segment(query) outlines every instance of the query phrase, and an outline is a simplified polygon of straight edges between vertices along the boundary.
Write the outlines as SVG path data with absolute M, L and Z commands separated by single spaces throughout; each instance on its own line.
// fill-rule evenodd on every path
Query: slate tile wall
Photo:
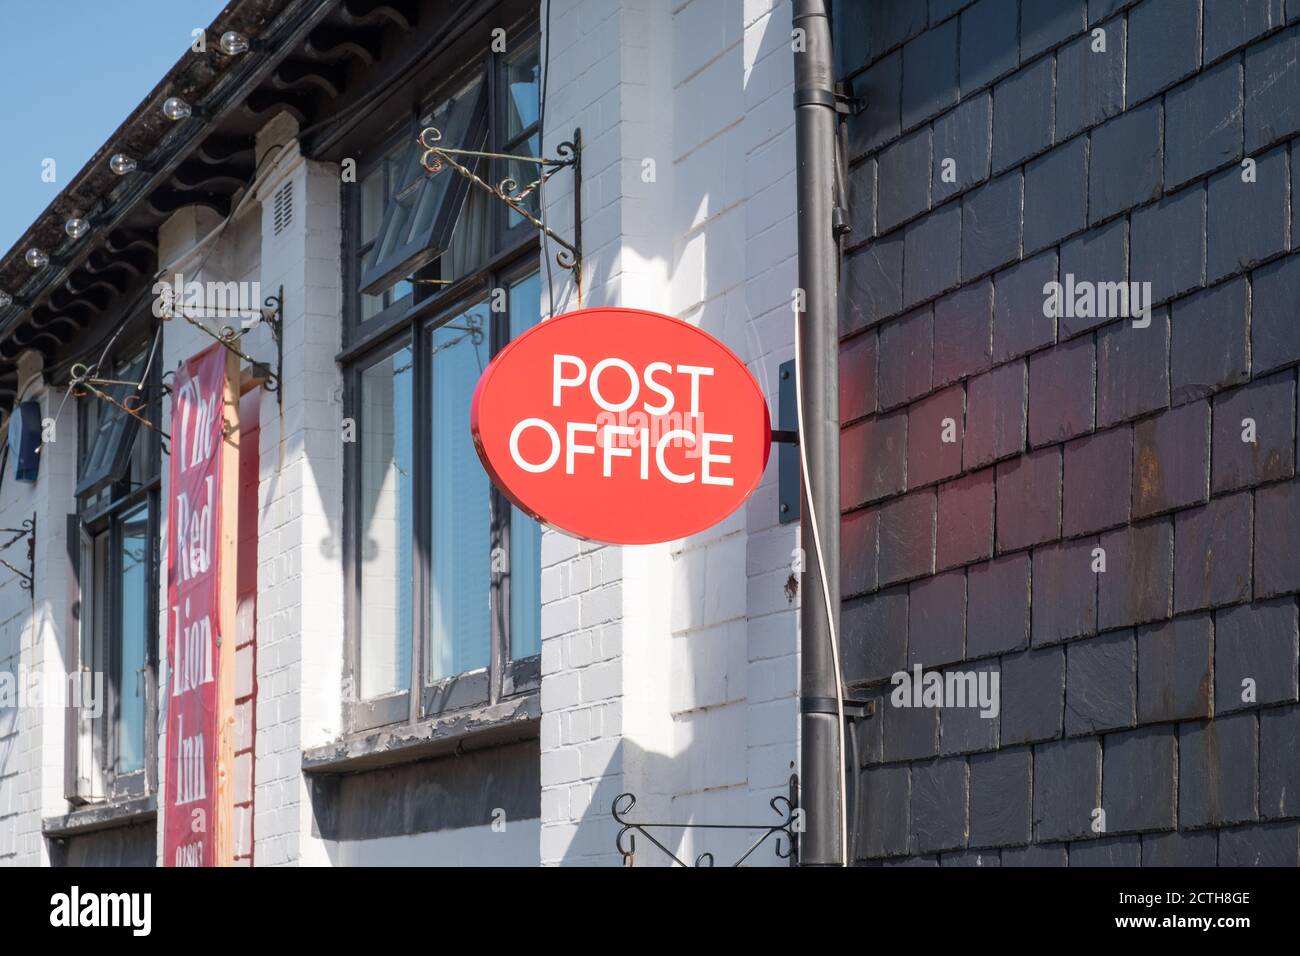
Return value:
M 1300 343 L 1300 0 L 838 0 L 835 24 L 840 75 L 863 108 L 847 120 L 852 230 L 841 274 L 841 405 L 845 670 L 857 694 L 880 700 L 876 718 L 860 728 L 858 860 L 868 864 L 975 865 L 1300 865 L 1300 481 L 1297 477 L 1297 371 Z M 988 719 L 969 707 L 906 709 L 891 705 L 892 675 L 911 666 L 999 677 L 1000 713 Z M 1074 309 L 1045 310 L 1049 281 L 1074 289 Z M 1126 315 L 1116 282 L 1150 286 Z M 1079 296 L 1085 287 L 1104 308 L 1089 314 Z

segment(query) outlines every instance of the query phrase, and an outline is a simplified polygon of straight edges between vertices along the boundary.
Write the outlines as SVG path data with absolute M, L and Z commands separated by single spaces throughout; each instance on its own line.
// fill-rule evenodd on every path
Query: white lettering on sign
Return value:
M 173 676 L 172 697 L 176 696 L 213 681 L 213 637 L 210 617 L 206 616 L 194 622 L 184 623 L 179 609 L 174 609 L 176 660 L 171 662 Z M 187 616 L 191 607 L 187 598 L 184 609 Z
M 176 509 L 177 513 L 176 541 L 178 564 L 182 583 L 208 571 L 211 566 L 212 548 L 212 520 L 214 504 L 213 475 L 204 479 L 205 500 L 196 512 L 186 493 L 182 492 L 177 495 Z
M 182 472 L 206 462 L 214 451 L 214 431 L 212 426 L 217 414 L 218 396 L 215 392 L 205 399 L 200 390 L 198 379 L 190 378 L 183 385 L 178 396 L 181 417 L 178 454 Z
M 179 738 L 177 777 L 176 806 L 206 799 L 206 768 L 204 739 L 201 732 L 187 737 L 184 732 L 184 717 L 182 713 L 177 719 L 177 731 Z
M 672 428 L 655 435 L 650 426 L 642 427 L 606 422 L 565 422 L 563 438 L 555 426 L 542 418 L 528 417 L 514 424 L 507 446 L 512 460 L 524 472 L 541 475 L 555 468 L 563 454 L 563 474 L 571 476 L 579 474 L 578 456 L 591 456 L 602 477 L 613 478 L 617 467 L 615 459 L 630 459 L 628 466 L 642 482 L 651 480 L 651 462 L 659 476 L 679 485 L 697 481 L 706 485 L 734 486 L 734 476 L 721 473 L 718 468 L 732 463 L 731 455 L 714 452 L 715 446 L 734 443 L 734 435 Z M 689 377 L 689 418 L 699 419 L 700 379 L 714 375 L 714 368 L 657 361 L 648 363 L 641 373 L 623 358 L 604 358 L 589 370 L 579 356 L 556 353 L 552 361 L 552 405 L 560 408 L 564 389 L 586 386 L 594 403 L 606 413 L 624 414 L 644 393 L 652 393 L 662 401 L 641 403 L 644 412 L 657 417 L 671 413 L 676 405 L 676 394 L 662 379 L 671 374 Z M 675 441 L 685 444 L 701 460 L 699 473 L 673 471 L 664 456 Z M 532 461 L 521 452 L 521 441 L 534 429 L 546 436 L 546 453 L 534 450 Z M 627 420 L 646 416 L 636 411 Z

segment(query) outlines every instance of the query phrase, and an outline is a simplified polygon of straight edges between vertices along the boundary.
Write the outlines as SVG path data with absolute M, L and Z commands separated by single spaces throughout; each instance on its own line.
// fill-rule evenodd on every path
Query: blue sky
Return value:
M 193 29 L 206 28 L 225 5 L 223 0 L 0 0 L 0 255 L 7 251 L 173 64 L 187 51 Z M 56 160 L 56 183 L 42 182 L 42 163 L 47 157 Z

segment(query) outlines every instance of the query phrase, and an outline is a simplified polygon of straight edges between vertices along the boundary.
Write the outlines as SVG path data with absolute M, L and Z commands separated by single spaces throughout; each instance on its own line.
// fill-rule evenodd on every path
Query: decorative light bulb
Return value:
M 6 292 L 0 291 L 0 310 L 9 308 L 13 301 L 12 296 Z
M 112 172 L 119 176 L 125 176 L 135 171 L 138 167 L 137 162 L 131 157 L 123 153 L 117 153 L 112 156 L 109 161 L 109 167 Z
M 243 35 L 235 31 L 227 31 L 220 36 L 219 45 L 223 53 L 230 56 L 240 55 L 248 51 L 250 47 L 248 39 Z
M 164 101 L 162 108 L 162 112 L 169 119 L 173 121 L 179 121 L 187 118 L 191 116 L 192 110 L 189 104 L 179 97 L 170 97 Z
M 35 269 L 39 269 L 45 267 L 49 261 L 49 257 L 45 252 L 38 248 L 30 248 L 25 254 L 25 260 L 29 266 Z
M 89 230 L 89 223 L 84 219 L 77 217 L 71 217 L 65 224 L 65 231 L 69 237 L 75 240 L 82 238 Z

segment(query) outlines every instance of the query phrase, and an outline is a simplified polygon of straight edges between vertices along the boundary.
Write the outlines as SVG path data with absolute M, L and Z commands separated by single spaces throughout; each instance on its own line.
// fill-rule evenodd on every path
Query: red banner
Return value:
M 222 549 L 223 480 L 225 408 L 229 352 L 215 344 L 184 363 L 174 378 L 170 455 L 170 508 L 168 554 L 168 646 L 167 717 L 163 862 L 167 866 L 212 866 L 220 863 L 217 850 L 223 810 L 218 793 L 218 772 L 223 704 L 221 697 Z

